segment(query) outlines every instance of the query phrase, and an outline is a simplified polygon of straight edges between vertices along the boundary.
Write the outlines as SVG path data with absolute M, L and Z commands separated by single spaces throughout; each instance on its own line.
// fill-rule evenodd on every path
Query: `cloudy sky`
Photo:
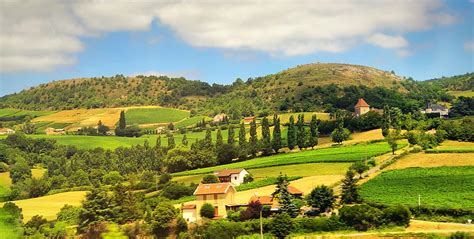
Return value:
M 63 0 L 0 0 L 0 96 L 42 83 L 62 79 L 98 76 L 149 74 L 180 76 L 215 83 L 229 83 L 239 77 L 244 79 L 276 72 L 301 64 L 316 62 L 337 62 L 367 65 L 386 70 L 394 70 L 397 74 L 421 80 L 464 73 L 474 71 L 474 0 L 415 0 L 411 1 L 393 0 L 308 0 L 304 1 L 274 0 L 233 1 L 229 0 L 179 1 L 141 1 L 103 0 L 97 1 Z

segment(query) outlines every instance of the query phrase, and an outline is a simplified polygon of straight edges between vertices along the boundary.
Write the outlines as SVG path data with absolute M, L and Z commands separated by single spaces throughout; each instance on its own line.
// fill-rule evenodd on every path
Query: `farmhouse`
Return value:
M 249 124 L 256 118 L 253 116 L 251 117 L 245 117 L 243 120 L 245 124 Z
M 214 123 L 218 123 L 224 121 L 227 116 L 226 114 L 218 114 L 214 116 L 213 121 Z
M 9 128 L 0 128 L 0 135 L 5 135 L 14 134 L 15 132 L 15 131 Z
M 364 99 L 360 98 L 354 107 L 355 111 L 355 116 L 358 117 L 359 117 L 369 112 L 370 111 L 370 107 Z
M 196 204 L 188 204 L 182 205 L 181 209 L 184 219 L 189 222 L 194 222 L 202 218 L 199 213 L 203 204 L 208 203 L 214 206 L 214 218 L 221 218 L 226 217 L 227 213 L 227 209 L 232 207 L 234 202 L 234 196 L 236 192 L 234 186 L 230 183 L 217 183 L 213 184 L 200 184 L 196 189 L 194 193 L 197 200 Z
M 439 117 L 447 117 L 449 114 L 449 109 L 443 105 L 435 104 L 428 103 L 426 109 L 421 111 L 421 113 L 428 114 L 439 114 Z
M 46 135 L 63 135 L 67 132 L 63 129 L 57 129 L 49 127 L 49 129 L 48 127 L 45 131 Z
M 216 171 L 214 174 L 218 177 L 220 182 L 224 183 L 225 182 L 229 182 L 233 184 L 234 186 L 238 186 L 244 182 L 244 180 L 245 176 L 249 174 L 245 169 L 223 169 L 225 170 Z
M 260 196 L 256 193 L 255 195 L 250 198 L 248 204 L 249 204 L 253 202 L 257 202 L 257 201 L 263 206 L 265 205 L 270 206 L 270 211 L 275 212 L 276 212 L 280 209 L 279 204 L 277 200 L 274 200 L 274 198 L 272 195 L 268 196 Z M 295 198 L 297 198 L 301 199 L 303 195 L 302 191 L 292 186 L 288 186 L 288 190 L 291 195 Z

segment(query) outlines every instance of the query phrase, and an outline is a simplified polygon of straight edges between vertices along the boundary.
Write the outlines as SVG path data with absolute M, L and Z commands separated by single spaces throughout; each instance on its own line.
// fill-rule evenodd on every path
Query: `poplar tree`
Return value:
M 291 150 L 295 148 L 296 144 L 296 131 L 294 123 L 294 118 L 292 114 L 289 119 L 288 129 L 287 134 L 287 140 L 288 148 Z
M 125 129 L 126 127 L 125 111 L 124 113 L 123 109 L 120 113 L 119 123 L 118 128 L 121 129 Z
M 383 109 L 383 120 L 381 130 L 382 128 L 382 134 L 384 137 L 388 136 L 391 124 L 391 118 L 390 107 L 387 105 L 385 105 Z
M 161 146 L 161 137 L 162 136 L 158 135 L 155 146 L 155 148 L 160 148 Z
M 212 146 L 212 139 L 211 132 L 210 128 L 207 128 L 206 131 L 205 139 L 204 139 L 206 147 L 211 148 Z
M 318 138 L 319 134 L 318 127 L 317 118 L 316 114 L 314 114 L 311 119 L 310 124 L 310 129 L 309 142 L 309 146 L 312 148 L 318 144 Z
M 174 137 L 171 133 L 168 137 L 168 148 L 171 149 L 175 148 L 176 144 L 175 146 L 175 142 Z
M 304 125 L 304 114 L 300 114 L 299 116 L 298 114 L 297 131 L 297 144 L 300 150 L 305 148 L 306 144 L 306 133 Z
M 242 160 L 247 158 L 248 153 L 246 137 L 246 132 L 244 123 L 241 123 L 239 133 L 239 159 L 241 159 Z
M 280 118 L 275 114 L 273 119 L 274 125 L 273 135 L 272 142 L 272 147 L 276 154 L 279 150 L 280 149 L 282 148 L 281 135 Z
M 186 134 L 184 134 L 182 140 L 182 144 L 186 146 L 188 145 L 188 142 Z
M 262 125 L 261 123 L 262 129 L 262 140 L 261 149 L 264 155 L 268 155 L 272 153 L 272 145 L 270 133 L 269 122 L 266 116 L 262 120 Z
M 234 127 L 231 125 L 230 125 L 228 130 L 228 134 L 227 143 L 231 145 L 234 145 L 235 141 L 235 136 Z
M 253 157 L 256 157 L 258 150 L 258 144 L 256 120 L 255 117 L 250 124 L 250 135 L 249 144 L 250 152 Z
M 223 139 L 222 134 L 220 128 L 217 130 L 216 143 L 216 148 L 220 148 L 223 144 Z

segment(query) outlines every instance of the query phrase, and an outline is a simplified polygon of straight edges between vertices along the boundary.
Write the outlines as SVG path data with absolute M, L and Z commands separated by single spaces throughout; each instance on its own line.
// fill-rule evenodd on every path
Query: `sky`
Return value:
M 17 92 L 39 84 L 57 80 L 85 77 L 113 76 L 117 74 L 130 75 L 165 75 L 215 83 L 228 84 L 239 78 L 245 79 L 275 73 L 302 64 L 321 62 L 347 63 L 371 66 L 384 70 L 393 70 L 399 75 L 421 80 L 474 72 L 474 0 L 362 0 L 358 1 L 340 0 L 254 0 L 157 1 L 89 0 L 51 0 L 33 1 L 0 0 L 0 96 Z

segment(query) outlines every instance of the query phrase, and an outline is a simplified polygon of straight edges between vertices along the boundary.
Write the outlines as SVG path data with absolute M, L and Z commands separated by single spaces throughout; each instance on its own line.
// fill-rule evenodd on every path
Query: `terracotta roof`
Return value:
M 364 107 L 370 107 L 366 102 L 364 99 L 360 98 L 355 106 L 355 108 Z
M 233 174 L 238 174 L 243 170 L 245 170 L 241 168 L 239 169 L 227 169 L 216 171 L 214 174 L 219 177 L 224 177 L 229 176 Z
M 262 205 L 272 205 L 273 203 L 273 198 L 270 196 L 259 196 L 255 195 L 250 198 L 249 203 L 258 201 Z
M 288 186 L 288 190 L 290 194 L 295 195 L 302 195 L 303 193 L 302 191 L 292 186 Z
M 213 184 L 200 184 L 196 189 L 193 195 L 197 195 L 214 194 L 223 194 L 227 193 L 229 189 L 235 190 L 231 183 L 215 183 Z
M 195 209 L 196 208 L 196 204 L 185 204 L 181 206 L 181 209 Z

